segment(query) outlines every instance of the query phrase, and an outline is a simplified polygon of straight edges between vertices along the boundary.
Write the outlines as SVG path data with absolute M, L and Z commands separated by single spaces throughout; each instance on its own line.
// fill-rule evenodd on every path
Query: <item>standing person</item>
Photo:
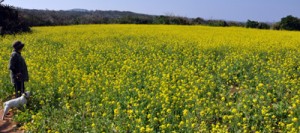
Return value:
M 9 62 L 9 66 L 11 81 L 13 85 L 14 85 L 16 98 L 21 96 L 25 91 L 25 89 L 24 82 L 29 80 L 28 72 L 26 63 L 24 59 L 21 55 L 21 51 L 23 50 L 24 45 L 21 41 L 17 41 L 13 43 L 13 49 L 14 49 L 11 55 Z

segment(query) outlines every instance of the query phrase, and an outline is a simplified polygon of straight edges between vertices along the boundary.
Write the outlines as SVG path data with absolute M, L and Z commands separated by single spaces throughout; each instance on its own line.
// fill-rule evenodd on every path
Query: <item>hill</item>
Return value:
M 200 24 L 204 25 L 217 26 L 244 26 L 244 23 L 238 22 L 219 20 L 205 20 L 201 18 L 190 18 L 178 16 L 154 15 L 150 15 L 138 13 L 127 11 L 115 11 L 89 10 L 77 8 L 69 10 L 61 10 L 57 11 L 53 10 L 47 10 L 25 9 L 19 9 L 20 15 L 30 26 L 44 26 L 63 25 L 86 24 L 168 24 L 189 25 Z
M 24 25 L 35 26 L 49 26 L 66 25 L 89 24 L 156 24 L 179 25 L 201 25 L 218 26 L 225 27 L 229 26 L 242 27 L 264 29 L 272 29 L 281 30 L 279 29 L 288 30 L 299 30 L 300 24 L 300 19 L 292 16 L 288 16 L 284 18 L 282 18 L 282 22 L 273 23 L 268 23 L 249 20 L 246 22 L 240 22 L 224 20 L 206 20 L 200 17 L 194 18 L 189 18 L 180 16 L 160 15 L 151 15 L 138 13 L 127 11 L 118 11 L 110 10 L 106 11 L 98 10 L 89 10 L 77 8 L 68 10 L 45 10 L 29 9 L 15 8 L 18 12 L 18 18 L 24 22 Z
M 82 12 L 86 12 L 90 11 L 86 9 L 74 8 L 76 9 L 71 9 L 68 11 L 73 11 Z
M 155 16 L 130 12 L 128 11 L 103 11 L 99 10 L 91 11 L 83 9 L 60 10 L 59 11 L 51 10 L 46 10 L 26 9 L 18 9 L 19 12 L 22 17 L 25 21 L 29 23 L 30 26 L 39 26 L 60 25 L 81 24 L 98 24 L 119 23 L 135 23 L 144 24 L 151 23 L 154 17 Z

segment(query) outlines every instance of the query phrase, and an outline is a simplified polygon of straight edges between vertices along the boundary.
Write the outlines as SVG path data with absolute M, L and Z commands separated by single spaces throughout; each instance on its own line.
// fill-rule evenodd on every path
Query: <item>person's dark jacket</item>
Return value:
M 9 62 L 9 66 L 11 81 L 12 83 L 16 83 L 16 81 L 28 81 L 29 79 L 29 77 L 26 63 L 24 59 L 21 55 L 21 53 L 14 50 L 11 55 Z

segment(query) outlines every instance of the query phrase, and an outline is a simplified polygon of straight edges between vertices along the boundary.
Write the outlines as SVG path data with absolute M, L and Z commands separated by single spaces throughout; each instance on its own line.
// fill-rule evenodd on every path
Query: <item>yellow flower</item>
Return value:
M 255 103 L 257 103 L 257 99 L 255 99 L 251 100 Z
M 115 116 L 119 115 L 119 110 L 118 109 L 114 109 L 114 114 Z
M 34 119 L 37 117 L 34 115 L 32 115 L 31 118 Z
M 297 121 L 298 123 L 298 118 L 294 117 L 293 119 L 292 117 L 292 121 L 296 123 Z
M 148 114 L 147 117 L 149 120 L 151 118 L 151 114 Z
M 180 121 L 179 125 L 178 125 L 180 128 L 184 126 L 185 122 L 184 124 L 184 121 Z
M 167 109 L 167 113 L 171 113 L 171 109 Z
M 192 123 L 191 127 L 194 128 L 195 128 L 196 124 L 194 123 Z
M 104 112 L 102 115 L 104 117 L 108 116 L 106 115 L 108 114 Z
M 296 104 L 294 102 L 292 105 L 292 108 L 296 108 Z
M 236 112 L 237 114 L 237 109 L 234 108 L 230 111 L 235 114 Z
M 148 133 L 153 132 L 153 129 L 151 128 L 147 125 L 146 128 L 146 132 Z
M 183 112 L 183 116 L 186 116 L 187 115 L 189 111 L 186 109 L 184 109 Z
M 133 110 L 127 110 L 127 114 L 130 115 L 133 113 Z
M 200 110 L 200 115 L 203 116 L 205 115 L 205 111 L 203 109 L 201 112 Z
M 225 101 L 225 97 L 222 97 L 221 100 L 224 101 Z
M 42 99 L 40 102 L 41 105 L 44 105 L 44 101 Z
M 141 123 L 143 121 L 140 119 L 141 118 L 137 119 L 136 120 L 137 123 Z
M 140 132 L 145 132 L 145 127 L 141 127 L 140 130 Z
M 160 126 L 162 130 L 165 130 L 166 128 L 166 124 L 165 126 L 164 124 Z
M 66 108 L 69 109 L 71 108 L 69 107 L 71 107 L 69 103 L 66 103 Z
M 207 95 L 210 96 L 213 94 L 211 92 L 207 92 Z
M 0 63 L 7 63 L 9 49 L 12 39 L 19 38 L 28 43 L 28 49 L 22 53 L 26 59 L 28 67 L 32 76 L 32 82 L 27 85 L 29 90 L 43 95 L 34 95 L 38 105 L 53 104 L 58 106 L 45 106 L 40 110 L 25 111 L 24 116 L 31 115 L 32 121 L 23 123 L 27 131 L 38 131 L 55 132 L 53 125 L 61 125 L 69 119 L 81 120 L 85 123 L 89 123 L 95 132 L 107 131 L 118 132 L 125 130 L 136 132 L 154 132 L 154 130 L 161 130 L 161 132 L 171 132 L 175 129 L 183 129 L 176 132 L 232 132 L 236 131 L 253 132 L 257 131 L 264 132 L 297 132 L 299 126 L 297 109 L 300 102 L 300 91 L 298 85 L 299 55 L 299 33 L 286 31 L 256 30 L 233 27 L 225 28 L 221 27 L 215 28 L 203 26 L 196 26 L 190 27 L 170 25 L 166 26 L 160 25 L 82 25 L 78 26 L 38 27 L 32 27 L 34 32 L 28 34 L 8 35 L 0 39 L 0 44 L 4 46 L 0 51 Z M 10 74 L 5 67 L 0 67 L 0 86 L 4 86 L 10 81 L 5 77 Z M 96 129 L 97 125 L 93 120 L 100 116 L 98 123 L 105 123 L 109 120 L 116 125 Z M 66 117 L 47 116 L 47 110 L 55 110 L 55 114 L 68 113 Z M 283 105 L 277 102 L 291 103 L 289 108 L 275 110 Z M 288 117 L 277 118 L 278 113 L 288 114 Z M 210 119 L 221 117 L 223 121 L 219 123 Z M 50 122 L 45 126 L 41 126 L 42 119 Z M 62 111 L 56 108 L 61 106 L 65 107 Z M 284 95 L 276 96 L 274 92 Z

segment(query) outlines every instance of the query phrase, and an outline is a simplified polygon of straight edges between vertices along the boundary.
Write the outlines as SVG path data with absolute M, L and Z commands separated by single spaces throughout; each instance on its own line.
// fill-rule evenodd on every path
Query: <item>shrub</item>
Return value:
M 1 13 L 0 20 L 0 33 L 1 35 L 8 34 L 13 34 L 21 32 L 29 32 L 30 30 L 29 26 L 23 21 L 19 18 L 18 11 L 14 9 L 14 7 L 7 5 L 1 5 L 0 3 L 0 15 Z
M 296 17 L 291 16 L 293 15 L 288 15 L 288 16 L 281 19 L 280 25 L 280 29 L 287 30 L 300 30 L 300 19 Z

